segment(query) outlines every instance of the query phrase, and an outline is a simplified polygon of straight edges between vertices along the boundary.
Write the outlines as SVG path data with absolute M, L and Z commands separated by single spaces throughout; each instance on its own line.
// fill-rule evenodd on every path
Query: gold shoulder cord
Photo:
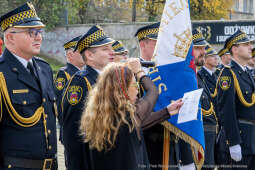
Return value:
M 207 110 L 206 110 L 202 108 L 201 109 L 204 117 L 205 116 L 209 116 L 213 114 L 214 118 L 215 116 L 216 123 L 216 127 L 219 127 L 218 126 L 218 119 L 214 110 L 214 107 L 212 102 L 210 102 L 210 108 Z M 216 133 L 218 133 L 218 129 L 216 128 Z
M 236 76 L 234 72 L 230 69 L 231 72 L 233 76 L 234 81 L 234 85 L 235 89 L 236 90 L 240 101 L 244 106 L 249 107 L 253 106 L 255 102 L 255 93 L 252 94 L 252 99 L 251 103 L 247 102 L 244 97 L 242 92 L 238 81 Z
M 86 77 L 84 77 L 85 80 L 87 85 L 88 91 L 92 90 L 92 87 L 90 83 Z
M 209 116 L 213 114 L 214 110 L 214 108 L 212 102 L 210 102 L 210 108 L 208 110 L 201 108 L 202 112 L 204 116 Z
M 68 90 L 69 87 L 71 83 L 74 76 L 72 76 L 71 79 L 68 84 L 63 96 L 61 100 L 61 109 L 63 113 L 63 105 L 64 99 Z M 89 91 L 93 88 L 92 87 L 90 83 L 86 77 L 84 77 L 86 83 L 88 88 L 88 92 Z
M 221 75 L 224 69 L 225 68 L 221 69 L 220 74 L 219 74 L 216 82 L 216 86 L 213 94 L 211 94 L 211 97 L 214 98 L 216 97 L 218 92 L 217 87 L 218 89 L 218 83 Z
M 68 74 L 65 70 L 64 72 L 68 82 L 69 79 L 70 80 L 71 77 L 70 74 Z
M 70 79 L 72 80 L 68 81 L 68 84 L 64 92 L 64 95 L 62 96 L 61 103 L 61 110 L 63 113 L 63 105 L 64 99 L 68 90 L 69 87 L 71 83 L 74 76 L 74 74 Z
M 11 102 L 10 96 L 9 96 L 6 83 L 4 76 L 2 72 L 0 72 L 0 93 L 1 111 L 0 117 L 2 120 L 2 101 L 4 101 L 6 108 L 13 121 L 17 124 L 22 127 L 31 127 L 38 123 L 41 118 L 42 114 L 43 116 L 43 121 L 45 132 L 45 134 L 47 146 L 48 148 L 48 143 L 47 138 L 48 136 L 47 129 L 46 114 L 45 114 L 43 106 L 40 106 L 31 117 L 26 118 L 17 113 Z

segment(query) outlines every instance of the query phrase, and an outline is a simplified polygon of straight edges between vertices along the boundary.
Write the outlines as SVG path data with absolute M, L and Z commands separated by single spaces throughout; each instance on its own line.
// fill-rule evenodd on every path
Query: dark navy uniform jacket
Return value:
M 90 87 L 89 86 L 85 79 L 86 77 L 91 86 L 92 85 L 95 84 L 98 74 L 94 69 L 87 65 L 86 70 L 77 72 L 73 76 L 64 91 L 64 95 L 62 100 L 63 114 L 63 136 L 64 144 L 67 155 L 68 166 L 68 170 L 86 170 L 91 168 L 88 144 L 84 144 L 80 135 L 79 134 L 79 129 L 80 121 L 82 113 L 84 107 L 84 103 Z
M 39 80 L 39 84 L 27 69 L 23 66 L 21 62 L 6 49 L 5 49 L 3 54 L 0 58 L 0 74 L 3 74 L 7 88 L 3 89 L 3 76 L 1 79 L 0 89 L 5 91 L 9 94 L 3 96 L 2 92 L 0 103 L 3 109 L 1 113 L 2 117 L 0 124 L 0 157 L 7 157 L 5 156 L 32 159 L 36 159 L 55 158 L 57 150 L 56 125 L 56 119 L 54 107 L 54 103 L 56 99 L 53 86 L 53 82 L 52 71 L 48 63 L 39 58 L 33 57 L 33 65 L 36 69 Z M 37 122 L 25 120 L 25 118 L 30 118 L 41 105 L 45 112 L 38 116 L 40 116 Z M 10 107 L 13 106 L 14 110 L 8 111 L 6 106 Z M 9 98 L 11 100 L 5 103 L 3 98 Z M 30 127 L 23 127 L 23 125 L 30 125 L 34 123 L 34 125 Z M 42 123 L 45 117 L 46 124 Z
M 215 74 L 213 73 L 211 76 L 210 74 L 203 66 L 198 72 L 198 73 L 202 78 L 205 83 L 209 89 L 210 91 L 210 93 L 214 93 L 215 88 L 216 86 L 216 82 L 217 78 Z
M 211 98 L 211 94 L 213 94 L 216 86 L 216 77 L 214 74 L 212 75 L 204 68 L 203 67 L 198 71 L 197 75 L 198 81 L 198 87 L 204 89 L 200 100 L 201 102 L 201 107 L 205 110 L 209 110 L 211 106 L 211 104 L 213 104 L 214 110 L 214 112 L 216 112 L 216 105 L 217 107 L 216 99 Z M 217 121 L 217 117 L 215 113 L 212 113 L 207 114 L 203 113 L 203 120 L 204 124 L 215 125 L 216 125 Z
M 224 65 L 223 64 L 219 64 L 216 68 L 215 75 L 218 77 L 221 71 L 224 67 Z
M 251 154 L 255 154 L 255 106 L 252 102 L 252 95 L 254 95 L 255 89 L 254 81 L 251 74 L 246 73 L 235 61 L 231 61 L 230 67 L 225 67 L 219 79 L 218 86 L 218 96 L 217 94 L 218 100 L 219 110 L 223 116 L 223 124 L 226 134 L 226 142 L 229 146 L 233 146 L 241 143 L 242 153 L 246 155 Z M 240 91 L 233 85 L 239 83 Z M 235 78 L 231 72 L 232 70 L 236 77 L 236 81 Z M 243 100 L 238 99 L 242 96 Z
M 59 117 L 58 116 L 60 124 L 62 124 L 62 112 L 60 108 L 61 103 L 62 95 L 64 88 L 68 81 L 79 69 L 72 64 L 68 63 L 67 64 L 65 67 L 60 68 L 60 70 L 58 72 L 54 82 L 55 86 L 54 85 L 55 93 L 57 96 L 57 103 L 59 107 L 58 109 Z
M 204 89 L 200 100 L 202 109 L 206 110 L 207 112 L 211 107 L 211 102 L 213 105 L 213 101 L 210 95 L 212 95 L 211 94 L 210 90 L 206 83 L 205 76 L 202 70 L 203 69 L 209 74 L 203 67 L 202 69 L 198 71 L 197 75 L 198 83 L 198 87 Z M 203 113 L 203 122 L 204 126 L 205 124 L 212 125 L 216 125 L 216 118 L 214 113 L 212 112 L 207 114 Z
M 253 78 L 255 79 L 255 69 L 249 69 L 249 71 L 250 71 Z

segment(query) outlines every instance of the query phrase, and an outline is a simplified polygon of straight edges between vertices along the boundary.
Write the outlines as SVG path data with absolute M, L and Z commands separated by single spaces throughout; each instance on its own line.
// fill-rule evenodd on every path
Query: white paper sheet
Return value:
M 183 103 L 184 103 L 180 109 L 177 122 L 179 125 L 179 123 L 183 123 L 194 120 L 197 120 L 197 114 L 199 105 L 199 101 L 203 91 L 203 89 L 199 89 L 185 93 L 182 99 Z

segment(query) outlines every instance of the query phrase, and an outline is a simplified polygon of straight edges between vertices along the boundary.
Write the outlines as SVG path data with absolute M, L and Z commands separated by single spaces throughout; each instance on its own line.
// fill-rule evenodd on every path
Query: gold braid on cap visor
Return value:
M 146 37 L 148 36 L 146 35 L 157 34 L 159 32 L 159 28 L 152 28 L 154 29 L 150 29 L 142 31 L 137 34 L 138 40 L 140 40 Z
M 37 17 L 37 15 L 35 11 L 33 10 L 27 10 L 29 11 L 24 11 L 8 18 L 2 21 L 1 23 L 1 27 L 2 31 L 4 31 L 8 28 L 13 26 L 13 24 L 18 22 L 24 19 L 25 18 L 30 18 Z
M 90 45 L 92 43 L 102 37 L 106 35 L 105 34 L 102 30 L 99 30 L 95 32 L 84 39 L 78 44 L 78 51 L 81 52 L 84 48 L 88 48 Z

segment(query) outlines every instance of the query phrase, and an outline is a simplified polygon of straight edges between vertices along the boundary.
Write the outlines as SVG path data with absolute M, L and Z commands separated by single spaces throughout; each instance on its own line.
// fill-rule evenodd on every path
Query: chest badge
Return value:
M 229 88 L 231 84 L 231 78 L 228 76 L 223 76 L 220 78 L 220 82 L 219 83 L 222 90 L 226 90 L 229 89 Z
M 75 105 L 80 102 L 81 99 L 83 94 L 83 89 L 79 86 L 70 86 L 67 91 L 67 99 L 68 101 L 71 105 Z
M 60 77 L 56 79 L 55 84 L 55 85 L 58 90 L 62 90 L 65 86 L 65 82 L 66 82 L 65 78 Z

